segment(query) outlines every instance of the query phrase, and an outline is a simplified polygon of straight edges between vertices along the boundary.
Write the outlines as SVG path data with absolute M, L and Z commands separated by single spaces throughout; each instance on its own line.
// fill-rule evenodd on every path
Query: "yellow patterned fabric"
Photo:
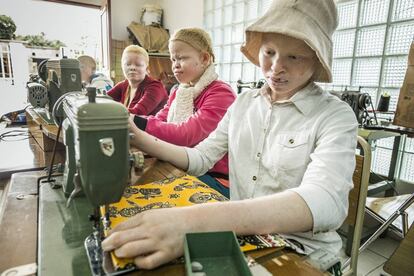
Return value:
M 109 205 L 109 215 L 111 228 L 133 216 L 143 211 L 160 208 L 164 208 L 186 206 L 211 202 L 224 201 L 228 199 L 195 177 L 187 175 L 177 178 L 171 178 L 146 184 L 127 187 L 121 200 L 117 203 Z M 238 239 L 242 251 L 248 251 L 268 247 L 283 247 L 286 245 L 282 238 L 275 234 L 267 235 L 241 236 Z M 110 253 L 115 270 L 121 270 L 133 266 L 133 259 L 122 259 L 118 258 L 112 253 Z M 105 214 L 105 208 L 101 206 L 101 215 Z

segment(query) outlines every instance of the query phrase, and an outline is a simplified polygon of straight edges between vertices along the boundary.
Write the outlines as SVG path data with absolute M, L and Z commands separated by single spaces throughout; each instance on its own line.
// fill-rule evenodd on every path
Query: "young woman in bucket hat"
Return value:
M 352 187 L 357 131 L 356 118 L 348 105 L 321 89 L 315 82 L 331 82 L 332 43 L 331 38 L 337 24 L 337 12 L 333 0 L 275 0 L 267 13 L 246 29 L 246 40 L 241 50 L 247 58 L 260 67 L 266 80 L 266 85 L 260 89 L 245 92 L 238 97 L 216 129 L 208 138 L 192 149 L 174 146 L 154 138 L 132 127 L 136 135 L 132 143 L 152 155 L 170 162 L 194 175 L 203 174 L 228 151 L 230 174 L 230 202 L 213 203 L 189 207 L 153 210 L 139 214 L 125 223 L 116 227 L 102 245 L 105 251 L 115 250 L 115 254 L 121 257 L 133 257 L 139 268 L 154 268 L 183 254 L 183 238 L 186 232 L 197 232 L 231 230 L 239 234 L 281 233 L 285 238 L 297 241 L 299 252 L 306 253 L 321 247 L 336 253 L 341 249 L 341 240 L 335 230 L 341 225 L 346 216 L 348 207 L 348 194 Z

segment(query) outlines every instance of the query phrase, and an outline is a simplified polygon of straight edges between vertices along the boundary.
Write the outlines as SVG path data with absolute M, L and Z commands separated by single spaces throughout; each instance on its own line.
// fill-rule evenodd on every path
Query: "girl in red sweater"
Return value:
M 107 93 L 110 96 L 116 101 L 120 102 L 126 106 L 131 114 L 142 115 L 151 115 L 155 114 L 163 107 L 167 100 L 168 96 L 163 84 L 159 81 L 152 78 L 147 74 L 148 72 L 149 56 L 145 49 L 136 45 L 130 45 L 124 49 L 122 56 L 122 67 L 124 75 L 126 79 L 118 84 Z
M 169 47 L 173 73 L 179 83 L 179 87 L 172 91 L 167 103 L 162 110 L 154 116 L 145 117 L 141 116 L 135 116 L 134 121 L 139 128 L 160 139 L 181 146 L 193 147 L 202 141 L 215 129 L 229 107 L 235 99 L 235 95 L 229 85 L 219 80 L 213 64 L 214 58 L 210 37 L 204 30 L 197 28 L 185 28 L 178 31 L 170 38 Z M 228 157 L 226 153 L 207 173 L 199 178 L 206 183 L 224 195 L 229 197 L 228 172 Z

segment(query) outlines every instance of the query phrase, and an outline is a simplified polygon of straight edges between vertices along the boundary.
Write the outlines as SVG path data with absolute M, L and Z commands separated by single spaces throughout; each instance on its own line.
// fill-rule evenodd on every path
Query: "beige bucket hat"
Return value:
M 331 63 L 332 65 L 332 35 L 338 25 L 337 12 L 336 7 L 333 0 L 274 0 L 268 11 L 260 18 L 246 29 L 246 39 L 241 48 L 242 53 L 253 63 L 259 67 L 259 50 L 261 46 L 261 37 L 263 33 L 278 33 L 302 40 L 310 46 L 315 51 L 320 63 L 320 67 L 316 70 L 316 74 L 313 81 L 322 82 L 332 82 Z

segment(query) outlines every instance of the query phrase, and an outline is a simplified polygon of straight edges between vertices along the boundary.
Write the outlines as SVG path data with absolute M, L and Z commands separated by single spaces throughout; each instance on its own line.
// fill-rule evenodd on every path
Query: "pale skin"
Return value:
M 116 256 L 133 258 L 136 265 L 143 269 L 151 269 L 168 262 L 183 254 L 183 242 L 185 233 L 192 232 L 222 231 L 230 230 L 240 234 L 289 233 L 311 231 L 313 224 L 312 215 L 306 203 L 299 195 L 294 192 L 288 190 L 283 192 L 263 197 L 236 201 L 204 204 L 188 207 L 152 210 L 141 213 L 114 228 L 108 238 L 103 241 L 102 246 L 105 251 L 115 250 Z M 260 66 L 269 86 L 269 95 L 272 100 L 281 100 L 288 99 L 303 87 L 311 80 L 314 70 L 316 58 L 312 50 L 302 41 L 284 36 L 273 34 L 266 34 L 263 38 L 259 56 Z M 184 170 L 188 168 L 188 158 L 183 148 L 157 139 L 150 135 L 141 131 L 131 122 L 131 130 L 136 136 L 132 139 L 131 144 L 160 159 L 167 161 Z
M 180 41 L 173 41 L 169 43 L 170 58 L 172 63 L 172 70 L 176 78 L 180 83 L 192 85 L 198 81 L 210 63 L 211 57 L 207 52 L 203 52 L 196 49 L 184 42 Z
M 93 68 L 87 64 L 85 63 L 80 65 L 81 78 L 82 82 L 84 82 L 89 83 L 90 79 L 94 72 Z
M 123 55 L 122 62 L 122 67 L 124 74 L 128 81 L 131 90 L 130 99 L 134 98 L 136 90 L 141 82 L 145 79 L 145 77 L 148 72 L 148 65 L 145 56 L 141 54 L 133 52 L 128 52 Z

